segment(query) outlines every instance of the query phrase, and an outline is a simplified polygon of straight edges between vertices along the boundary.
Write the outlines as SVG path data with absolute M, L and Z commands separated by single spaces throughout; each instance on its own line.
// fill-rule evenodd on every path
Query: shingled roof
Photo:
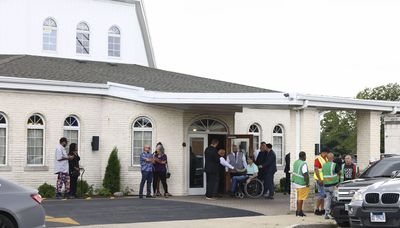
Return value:
M 199 77 L 167 71 L 142 66 L 133 64 L 120 64 L 101 62 L 49 57 L 22 55 L 0 55 L 0 76 L 24 78 L 79 82 L 86 83 L 95 83 L 104 84 L 111 82 L 129 85 L 138 87 L 142 87 L 150 91 L 201 93 L 269 93 L 277 91 L 243 85 Z

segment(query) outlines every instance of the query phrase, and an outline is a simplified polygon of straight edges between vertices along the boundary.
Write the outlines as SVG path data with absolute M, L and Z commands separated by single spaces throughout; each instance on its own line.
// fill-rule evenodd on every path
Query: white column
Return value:
M 380 127 L 381 123 L 380 119 L 381 115 L 381 112 L 371 111 L 357 111 L 357 163 L 361 170 L 365 169 L 369 163 L 369 159 L 372 157 L 376 159 L 380 159 Z

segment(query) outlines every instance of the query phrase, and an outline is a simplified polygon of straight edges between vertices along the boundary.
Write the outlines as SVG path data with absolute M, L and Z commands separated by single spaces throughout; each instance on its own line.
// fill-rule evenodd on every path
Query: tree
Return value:
M 120 190 L 120 166 L 121 168 L 120 162 L 118 158 L 118 148 L 114 147 L 110 155 L 103 182 L 103 187 L 107 189 L 112 193 L 119 192 Z
M 355 112 L 339 111 L 330 111 L 324 115 L 324 117 L 321 121 L 321 143 L 329 147 L 335 152 L 342 154 L 352 154 L 356 153 L 356 139 L 357 135 L 356 124 Z
M 325 114 L 323 119 L 321 121 L 321 143 L 330 147 L 336 152 L 343 153 L 356 153 L 357 140 L 356 117 L 355 112 L 339 111 L 332 111 Z M 360 99 L 377 100 L 400 101 L 400 85 L 396 83 L 389 83 L 389 84 L 380 86 L 373 88 L 367 88 L 361 91 L 357 94 L 356 98 Z M 384 153 L 384 130 L 383 119 L 381 119 L 381 153 Z
M 389 84 L 376 87 L 371 89 L 372 88 L 367 88 L 361 91 L 357 94 L 356 98 L 360 99 L 377 100 L 396 101 L 400 101 L 400 85 L 396 83 L 389 83 Z M 381 139 L 381 153 L 384 153 L 385 149 L 384 148 L 384 124 L 383 117 L 381 117 L 380 137 Z

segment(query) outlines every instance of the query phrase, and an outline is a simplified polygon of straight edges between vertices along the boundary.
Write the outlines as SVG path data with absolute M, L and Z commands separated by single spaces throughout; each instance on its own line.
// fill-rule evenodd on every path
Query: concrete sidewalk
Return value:
M 152 228 L 156 227 L 171 228 L 245 228 L 288 228 L 295 227 L 298 225 L 307 225 L 307 227 L 336 227 L 334 220 L 326 220 L 321 216 L 316 216 L 310 213 L 307 217 L 303 218 L 297 217 L 293 215 L 267 216 L 246 217 L 234 218 L 207 219 L 201 220 L 170 221 L 166 222 L 150 222 L 142 223 L 120 224 L 99 225 L 87 226 L 78 226 L 82 228 L 124 228 L 129 227 Z

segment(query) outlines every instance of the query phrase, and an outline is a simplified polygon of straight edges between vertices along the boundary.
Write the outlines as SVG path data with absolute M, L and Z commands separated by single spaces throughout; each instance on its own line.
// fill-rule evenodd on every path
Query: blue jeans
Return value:
M 151 171 L 142 171 L 142 177 L 140 185 L 139 196 L 143 196 L 143 190 L 145 182 L 147 182 L 147 196 L 151 195 L 151 185 L 153 177 L 153 172 Z
M 236 190 L 238 182 L 240 182 L 246 180 L 248 177 L 245 175 L 241 175 L 243 176 L 234 176 L 232 177 L 231 190 L 232 194 L 234 192 L 236 192 Z
M 324 199 L 326 196 L 324 189 L 324 186 L 323 185 L 319 185 L 317 181 L 316 183 L 316 187 L 318 191 L 316 195 L 316 198 L 319 199 Z
M 325 215 L 329 215 L 331 211 L 331 202 L 333 195 L 335 186 L 332 186 L 328 187 L 324 187 L 324 191 L 326 195 L 325 200 L 324 198 Z

